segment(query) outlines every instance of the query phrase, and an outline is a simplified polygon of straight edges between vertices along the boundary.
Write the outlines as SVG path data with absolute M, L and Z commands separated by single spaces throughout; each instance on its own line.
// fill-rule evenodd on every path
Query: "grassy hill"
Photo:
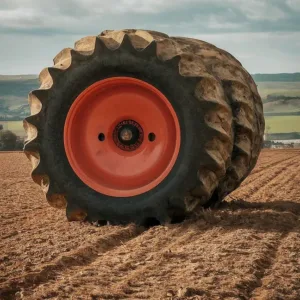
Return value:
M 282 136 L 287 136 L 289 139 L 300 134 L 300 73 L 289 74 L 283 73 L 281 74 L 254 74 L 252 75 L 258 86 L 258 89 L 263 101 L 266 123 L 266 129 L 269 134 L 278 134 Z M 36 75 L 16 75 L 12 76 L 0 75 L 0 124 L 4 125 L 4 128 L 12 130 L 21 136 L 25 135 L 21 120 L 30 114 L 28 103 L 27 96 L 30 91 L 39 88 L 39 83 Z
M 257 82 L 259 92 L 262 98 L 264 105 L 264 113 L 284 113 L 288 115 L 290 113 L 300 112 L 300 82 Z
M 270 96 L 288 96 L 292 97 L 296 96 L 300 96 L 300 81 L 298 82 L 256 82 L 260 94 L 263 100 L 267 99 L 269 95 Z
M 7 76 L 0 75 L 0 120 L 21 120 L 29 114 L 29 109 L 27 97 L 28 93 L 32 90 L 38 88 L 38 80 L 36 75 Z
M 259 82 L 300 82 L 300 73 L 279 73 L 277 74 L 252 74 L 253 79 L 258 83 Z
M 288 82 L 281 81 L 282 77 L 274 75 L 281 75 L 279 74 L 273 74 L 274 76 L 258 78 L 256 82 L 258 86 L 258 89 L 264 104 L 264 110 L 266 125 L 265 131 L 268 135 L 269 139 L 299 139 L 300 127 L 300 81 L 296 81 L 298 76 L 293 77 L 294 81 L 286 81 Z M 278 81 L 259 81 L 260 79 L 264 79 L 273 80 L 278 79 Z

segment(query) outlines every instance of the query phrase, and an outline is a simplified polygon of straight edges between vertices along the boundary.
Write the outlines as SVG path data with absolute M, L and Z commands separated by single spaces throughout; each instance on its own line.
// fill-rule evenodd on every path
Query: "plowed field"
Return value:
M 31 167 L 23 153 L 0 153 L 0 226 L 1 230 L 0 249 L 0 299 L 229 299 L 300 299 L 300 150 L 290 150 L 263 150 L 255 169 L 238 190 L 229 196 L 219 209 L 201 212 L 192 220 L 188 220 L 181 224 L 153 227 L 148 230 L 131 225 L 126 227 L 116 226 L 96 227 L 85 223 L 67 222 L 64 211 L 54 209 L 47 204 L 39 187 L 32 182 L 29 175 Z

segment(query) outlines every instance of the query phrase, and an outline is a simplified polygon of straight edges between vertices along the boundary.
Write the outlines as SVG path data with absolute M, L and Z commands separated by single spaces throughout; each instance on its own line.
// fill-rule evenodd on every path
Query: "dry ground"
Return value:
M 30 165 L 23 153 L 0 153 L 0 226 L 1 230 L 0 253 L 0 299 L 228 299 L 300 299 L 300 150 L 263 150 L 257 166 L 241 187 L 230 196 L 219 210 L 202 212 L 195 220 L 188 220 L 181 224 L 154 227 L 146 231 L 132 225 L 125 227 L 112 226 L 96 227 L 82 223 L 67 223 L 64 211 L 54 209 L 47 204 L 39 187 L 32 182 L 29 176 Z

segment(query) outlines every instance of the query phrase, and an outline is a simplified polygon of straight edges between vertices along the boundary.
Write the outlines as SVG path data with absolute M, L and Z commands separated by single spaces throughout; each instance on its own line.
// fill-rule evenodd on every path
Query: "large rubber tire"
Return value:
M 263 142 L 264 123 L 262 103 L 256 85 L 251 77 L 238 61 L 228 53 L 208 43 L 194 39 L 174 37 L 152 31 L 132 30 L 121 31 L 105 31 L 96 37 L 92 36 L 81 39 L 75 45 L 75 50 L 68 48 L 61 51 L 54 59 L 54 67 L 44 69 L 39 76 L 41 84 L 40 89 L 30 92 L 29 99 L 32 115 L 24 120 L 24 126 L 28 136 L 24 149 L 33 166 L 32 179 L 41 186 L 50 205 L 59 208 L 66 208 L 68 220 L 108 221 L 114 224 L 134 222 L 139 224 L 175 222 L 197 208 L 217 203 L 239 186 L 255 166 Z M 63 139 L 65 120 L 71 105 L 82 91 L 97 81 L 114 76 L 125 76 L 137 78 L 149 83 L 162 92 L 171 103 L 177 115 L 181 129 L 181 145 L 177 161 L 168 176 L 157 186 L 148 192 L 132 197 L 110 197 L 95 191 L 78 178 L 70 165 L 65 152 Z

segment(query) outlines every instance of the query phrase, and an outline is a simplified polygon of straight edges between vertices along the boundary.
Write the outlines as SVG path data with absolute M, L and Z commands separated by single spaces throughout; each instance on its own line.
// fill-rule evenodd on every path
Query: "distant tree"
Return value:
M 24 147 L 24 139 L 19 137 L 18 136 L 16 143 L 15 150 L 20 151 L 22 151 Z
M 0 124 L 0 130 L 3 130 L 3 126 L 4 125 Z
M 8 151 L 12 151 L 15 150 L 16 146 L 17 138 L 16 134 L 8 130 L 3 130 L 5 131 L 0 131 L 0 150 Z

